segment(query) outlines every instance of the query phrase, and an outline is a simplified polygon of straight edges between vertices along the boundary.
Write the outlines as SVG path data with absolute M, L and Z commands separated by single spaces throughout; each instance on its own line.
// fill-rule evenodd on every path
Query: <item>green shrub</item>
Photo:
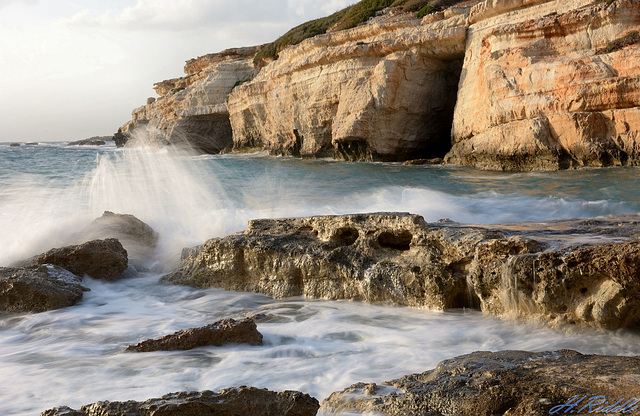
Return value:
M 327 17 L 313 20 L 302 24 L 293 28 L 275 41 L 266 45 L 258 52 L 254 58 L 254 64 L 259 66 L 265 61 L 278 58 L 278 53 L 287 46 L 291 45 L 295 45 L 306 39 L 317 35 L 326 33 L 328 29 L 342 19 L 349 9 L 348 7 L 333 14 Z
M 610 53 L 622 49 L 627 46 L 638 43 L 640 43 L 640 32 L 636 31 L 631 31 L 624 36 L 620 38 L 614 40 L 608 43 L 608 45 L 602 48 L 596 50 L 596 54 L 601 54 Z
M 422 18 L 427 15 L 439 11 L 439 8 L 431 5 L 428 5 L 423 7 L 418 11 L 416 15 L 418 18 Z

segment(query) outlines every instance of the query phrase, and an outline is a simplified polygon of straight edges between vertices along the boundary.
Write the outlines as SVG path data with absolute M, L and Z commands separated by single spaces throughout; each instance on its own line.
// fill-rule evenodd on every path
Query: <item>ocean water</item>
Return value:
M 249 219 L 363 212 L 400 211 L 422 214 L 428 222 L 444 218 L 468 223 L 502 223 L 640 212 L 640 170 L 636 168 L 590 169 L 564 172 L 500 173 L 456 167 L 344 162 L 269 157 L 265 154 L 200 156 L 165 148 L 70 147 L 60 143 L 13 147 L 0 143 L 0 267 L 66 243 L 79 230 L 107 210 L 135 215 L 160 233 L 159 250 L 146 261 L 151 271 L 126 280 L 107 283 L 84 278 L 90 290 L 79 305 L 46 313 L 0 316 L 0 415 L 34 415 L 57 405 L 79 406 L 101 400 L 142 400 L 181 390 L 212 390 L 239 385 L 300 390 L 321 399 L 358 381 L 378 382 L 433 368 L 440 360 L 479 350 L 523 349 L 535 351 L 569 348 L 585 353 L 640 355 L 639 334 L 574 328 L 559 330 L 484 316 L 476 311 L 458 310 L 444 312 L 343 301 L 326 301 L 298 298 L 279 300 L 260 295 L 166 285 L 158 282 L 160 276 L 177 265 L 181 248 L 244 229 Z M 240 317 L 258 312 L 268 312 L 270 319 L 257 325 L 265 338 L 265 346 L 206 347 L 184 352 L 122 354 L 126 345 L 228 317 Z

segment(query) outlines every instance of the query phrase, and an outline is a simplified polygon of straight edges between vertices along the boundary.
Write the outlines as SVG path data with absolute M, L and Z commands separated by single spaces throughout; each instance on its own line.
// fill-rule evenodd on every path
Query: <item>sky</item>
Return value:
M 184 63 L 188 59 L 234 47 L 255 45 L 271 42 L 291 28 L 305 21 L 324 16 L 352 4 L 354 0 L 48 0 L 0 0 L 0 141 L 32 142 L 77 140 L 95 136 L 111 135 L 130 118 L 131 110 L 145 104 L 147 97 L 157 97 L 152 88 L 154 82 L 182 76 Z

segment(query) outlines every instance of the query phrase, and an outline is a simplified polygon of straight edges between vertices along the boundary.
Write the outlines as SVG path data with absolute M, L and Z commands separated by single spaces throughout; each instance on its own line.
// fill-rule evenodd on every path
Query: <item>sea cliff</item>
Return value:
M 272 154 L 308 157 L 333 157 L 350 160 L 399 160 L 444 157 L 445 162 L 498 170 L 552 170 L 592 166 L 639 165 L 640 157 L 637 141 L 640 122 L 640 45 L 640 3 L 636 0 L 593 1 L 589 0 L 489 0 L 463 2 L 423 17 L 398 7 L 386 8 L 361 25 L 345 30 L 331 30 L 282 49 L 273 60 L 254 60 L 263 47 L 235 49 L 190 60 L 184 68 L 187 76 L 155 84 L 160 97 L 133 111 L 132 119 L 120 131 L 129 135 L 144 126 L 160 141 L 173 144 L 188 141 L 204 152 L 267 150 Z

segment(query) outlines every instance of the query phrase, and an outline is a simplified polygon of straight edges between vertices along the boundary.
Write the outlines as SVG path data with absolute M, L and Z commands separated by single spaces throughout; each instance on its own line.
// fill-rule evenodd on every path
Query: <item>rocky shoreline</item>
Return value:
M 442 309 L 466 307 L 507 318 L 534 319 L 556 327 L 572 323 L 609 329 L 637 329 L 640 325 L 637 302 L 640 279 L 640 216 L 632 215 L 495 225 L 465 225 L 446 220 L 427 224 L 420 216 L 406 213 L 381 213 L 250 221 L 247 231 L 208 241 L 201 246 L 184 250 L 181 267 L 163 278 L 167 282 L 265 293 L 275 297 L 304 296 L 329 299 L 346 299 Z M 304 393 L 290 391 L 276 392 L 241 386 L 215 392 L 179 392 L 143 402 L 99 402 L 74 410 L 64 406 L 42 412 L 42 416 L 77 416 L 134 414 L 147 415 L 226 414 L 279 415 L 315 415 L 319 409 L 326 414 L 440 415 L 528 415 L 563 414 L 569 411 L 612 413 L 631 412 L 640 406 L 640 357 L 585 355 L 575 351 L 562 350 L 542 352 L 509 351 L 477 352 L 443 361 L 435 369 L 382 383 L 378 380 L 358 383 L 332 394 L 321 403 Z M 38 312 L 72 305 L 82 298 L 82 275 L 106 270 L 101 262 L 111 263 L 111 257 L 100 252 L 126 251 L 113 235 L 119 235 L 126 241 L 153 245 L 158 234 L 135 217 L 107 212 L 93 224 L 110 238 L 57 249 L 24 261 L 22 266 L 0 269 L 0 305 L 6 313 Z M 263 339 L 256 326 L 265 316 L 256 315 L 239 321 L 229 319 L 131 345 L 123 352 L 175 351 L 234 343 L 247 343 L 259 349 Z M 25 286 L 32 280 L 42 295 Z M 115 278 L 109 273 L 97 277 L 108 280 Z
M 640 327 L 640 243 L 637 238 L 640 231 L 640 218 L 636 215 L 514 224 L 476 226 L 446 221 L 427 224 L 421 216 L 407 213 L 378 213 L 251 221 L 246 231 L 221 238 L 211 239 L 202 245 L 183 251 L 181 268 L 163 277 L 165 281 L 202 288 L 217 287 L 229 290 L 258 292 L 277 297 L 300 296 L 324 299 L 345 299 L 438 309 L 475 308 L 492 315 L 540 321 L 550 325 L 581 324 L 610 329 Z
M 477 0 L 447 2 L 451 7 L 418 18 L 415 10 L 398 6 L 380 10 L 377 16 L 351 29 L 334 28 L 277 52 L 277 59 L 253 61 L 265 45 L 229 50 L 192 59 L 185 66 L 185 76 L 154 84 L 159 98 L 150 98 L 146 105 L 132 111 L 132 119 L 121 127 L 115 139 L 120 146 L 128 137 L 149 136 L 157 142 L 175 145 L 189 143 L 198 150 L 209 153 L 267 150 L 272 154 L 302 157 L 334 157 L 339 159 L 396 161 L 442 158 L 445 163 L 508 171 L 554 170 L 593 166 L 637 166 L 640 162 L 638 145 L 640 112 L 640 77 L 635 63 L 640 57 L 640 6 L 636 0 L 574 0 L 569 2 L 558 0 Z

